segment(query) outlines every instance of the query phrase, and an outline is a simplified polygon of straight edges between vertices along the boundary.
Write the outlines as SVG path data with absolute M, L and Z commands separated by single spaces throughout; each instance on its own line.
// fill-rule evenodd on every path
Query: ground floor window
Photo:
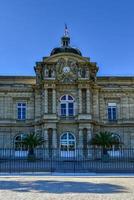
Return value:
M 71 133 L 69 132 L 65 132 L 67 133 L 63 133 L 61 136 L 60 140 L 60 144 L 61 156 L 64 157 L 68 157 L 66 156 L 73 157 L 74 155 L 74 154 L 76 146 L 76 140 L 75 136 Z
M 24 138 L 24 136 L 25 138 L 27 134 L 22 133 L 20 134 L 19 134 L 15 137 L 14 142 L 15 151 L 26 151 L 27 149 L 23 143 L 22 145 L 22 142 Z

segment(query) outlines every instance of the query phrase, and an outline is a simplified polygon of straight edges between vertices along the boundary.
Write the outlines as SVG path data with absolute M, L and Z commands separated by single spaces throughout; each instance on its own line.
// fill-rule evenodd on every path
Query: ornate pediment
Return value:
M 97 67 L 92 65 L 92 63 L 88 62 L 80 62 L 76 60 L 78 59 L 74 59 L 70 57 L 61 57 L 63 58 L 59 58 L 57 61 L 53 62 L 38 62 L 36 67 L 35 67 L 37 83 L 42 83 L 42 81 L 49 80 L 57 80 L 62 83 L 73 83 L 78 80 L 79 81 L 87 81 L 89 80 L 95 82 L 96 78 Z

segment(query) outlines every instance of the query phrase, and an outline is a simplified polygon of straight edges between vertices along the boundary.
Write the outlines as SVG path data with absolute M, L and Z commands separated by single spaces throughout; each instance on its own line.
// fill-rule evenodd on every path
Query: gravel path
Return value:
M 54 176 L 46 177 L 31 176 L 29 177 L 0 177 L 0 200 L 57 200 L 112 200 L 134 200 L 134 177 L 126 178 L 116 178 L 112 177 L 112 178 L 105 177 L 99 178 L 101 177 L 52 177 Z

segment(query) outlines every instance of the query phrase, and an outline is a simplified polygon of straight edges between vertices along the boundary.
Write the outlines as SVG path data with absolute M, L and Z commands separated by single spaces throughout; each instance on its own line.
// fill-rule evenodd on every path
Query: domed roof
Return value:
M 75 48 L 70 46 L 70 38 L 68 34 L 68 30 L 66 25 L 65 27 L 65 31 L 64 35 L 61 39 L 61 47 L 57 47 L 52 50 L 50 54 L 50 55 L 54 55 L 60 53 L 72 53 L 82 56 L 82 54 L 79 49 Z
M 79 49 L 74 48 L 70 47 L 59 47 L 55 48 L 52 50 L 50 55 L 54 55 L 58 53 L 72 53 L 82 56 L 82 54 Z

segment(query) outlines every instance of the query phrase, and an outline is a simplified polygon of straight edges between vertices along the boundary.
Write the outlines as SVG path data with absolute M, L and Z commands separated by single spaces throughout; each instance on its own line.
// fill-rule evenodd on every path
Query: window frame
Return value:
M 107 117 L 109 122 L 116 122 L 117 120 L 117 103 L 108 103 L 107 108 Z M 114 110 L 115 108 L 115 112 Z M 110 115 L 109 113 L 110 111 Z
M 75 106 L 74 102 L 75 102 L 73 97 L 71 95 L 65 94 L 67 95 L 63 95 L 60 99 L 60 116 L 63 117 L 73 117 L 75 114 L 75 108 L 74 110 Z M 64 109 L 66 110 L 64 111 L 62 111 L 62 107 L 63 104 L 65 108 L 63 108 Z M 68 98 L 71 97 L 71 99 Z M 61 114 L 64 113 L 66 114 Z M 65 100 L 64 98 L 65 96 Z
M 17 120 L 22 121 L 26 120 L 27 118 L 27 102 L 23 101 L 19 101 L 18 103 L 17 101 Z M 25 105 L 26 106 L 23 105 L 24 103 Z M 25 113 L 26 114 L 23 113 L 24 111 Z M 19 105 L 20 104 L 22 105 Z M 19 111 L 19 109 L 20 109 L 20 110 Z M 19 114 L 19 112 L 20 112 L 20 113 Z M 19 116 L 20 116 L 20 117 L 19 118 Z

